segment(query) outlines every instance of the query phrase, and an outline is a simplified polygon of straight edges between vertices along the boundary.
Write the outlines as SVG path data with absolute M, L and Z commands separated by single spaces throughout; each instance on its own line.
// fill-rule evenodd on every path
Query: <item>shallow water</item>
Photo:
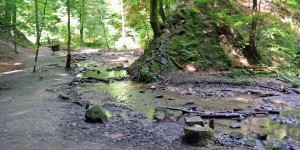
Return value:
M 117 70 L 107 71 L 107 70 L 118 66 L 113 66 L 113 67 L 105 65 L 94 63 L 96 62 L 82 62 L 77 64 L 80 69 L 81 67 L 81 70 L 87 70 L 87 72 L 83 72 L 78 74 L 77 77 L 95 77 L 104 78 L 121 77 L 126 77 L 127 75 L 126 70 Z M 89 71 L 92 70 L 94 71 Z
M 101 83 L 93 84 L 89 84 L 81 85 L 89 89 L 95 90 L 108 93 L 114 97 L 117 102 L 128 104 L 131 109 L 145 113 L 149 120 L 152 120 L 155 108 L 161 106 L 184 107 L 184 102 L 194 102 L 193 105 L 198 107 L 205 111 L 213 110 L 214 111 L 223 111 L 230 110 L 234 108 L 246 108 L 249 106 L 259 106 L 261 103 L 252 103 L 256 96 L 244 94 L 237 94 L 232 97 L 214 98 L 213 99 L 207 98 L 201 98 L 196 96 L 186 95 L 182 95 L 176 92 L 172 92 L 164 90 L 153 91 L 148 88 L 152 85 L 146 84 L 138 83 L 130 81 L 125 81 L 123 82 L 116 82 L 108 84 Z M 228 133 L 237 131 L 246 134 L 264 133 L 268 133 L 270 139 L 277 139 L 281 140 L 286 134 L 296 140 L 300 140 L 300 126 L 294 125 L 281 125 L 280 123 L 272 121 L 268 117 L 258 118 L 253 117 L 249 118 L 242 122 L 238 122 L 234 120 L 226 119 L 216 119 L 216 129 Z M 300 112 L 295 110 L 288 110 L 283 112 L 282 111 L 282 115 L 289 116 L 299 116 Z M 241 124 L 241 129 L 232 129 L 228 127 L 233 124 Z M 163 95 L 163 98 L 155 98 L 156 95 Z M 176 100 L 168 100 L 168 98 L 173 98 Z M 144 93 L 140 93 L 140 91 L 144 91 Z
M 267 133 L 269 139 L 276 139 L 281 140 L 287 135 L 291 137 L 292 139 L 300 141 L 300 126 L 294 125 L 283 125 L 278 122 L 271 121 L 270 119 L 265 117 L 261 118 L 258 118 L 252 117 L 242 122 L 232 121 L 234 120 L 228 120 L 222 119 L 216 120 L 216 126 L 215 124 L 216 129 L 225 132 L 229 133 L 234 132 L 240 132 L 244 134 L 251 134 L 256 135 L 256 133 Z M 228 127 L 231 125 L 233 124 L 240 124 L 242 128 L 238 129 L 232 129 Z

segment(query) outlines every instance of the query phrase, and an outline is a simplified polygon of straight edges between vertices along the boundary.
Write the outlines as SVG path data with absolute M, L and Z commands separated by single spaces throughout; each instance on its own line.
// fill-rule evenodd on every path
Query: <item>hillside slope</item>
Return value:
M 274 1 L 269 3 L 260 3 L 261 11 L 258 15 L 257 44 L 257 48 L 262 58 L 259 64 L 254 64 L 248 56 L 245 46 L 247 45 L 251 27 L 252 16 L 251 15 L 251 0 L 245 0 L 236 1 L 226 0 L 196 0 L 186 2 L 178 7 L 170 19 L 169 25 L 163 29 L 160 37 L 153 40 L 145 51 L 144 55 L 133 64 L 129 69 L 130 74 L 135 78 L 142 80 L 152 80 L 160 74 L 180 69 L 184 69 L 188 64 L 199 70 L 228 70 L 231 68 L 241 68 L 259 66 L 274 66 L 286 69 L 297 66 L 298 62 L 299 36 L 298 37 L 299 22 L 285 20 L 286 16 L 293 18 L 297 18 L 299 13 L 295 5 L 284 2 L 280 4 Z

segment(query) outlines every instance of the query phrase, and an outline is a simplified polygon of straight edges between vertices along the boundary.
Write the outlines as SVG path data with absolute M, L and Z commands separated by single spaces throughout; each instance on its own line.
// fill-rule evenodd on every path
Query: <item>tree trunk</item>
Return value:
M 12 10 L 13 12 L 13 18 L 12 16 L 13 26 L 14 39 L 13 42 L 14 40 L 14 45 L 15 53 L 18 53 L 17 48 L 17 23 L 16 22 L 17 10 L 16 1 L 15 3 L 14 1 Z
M 160 31 L 158 17 L 158 4 L 157 0 L 150 0 L 150 23 L 154 33 L 154 38 L 159 37 L 160 35 Z
M 11 26 L 12 14 L 12 10 L 11 12 L 12 8 L 12 4 L 11 0 L 5 0 L 5 13 L 4 15 L 5 19 L 4 17 L 5 32 L 6 33 L 9 35 L 11 35 Z
M 122 6 L 121 10 L 122 22 L 122 39 L 125 39 L 126 34 L 125 29 L 125 22 L 124 11 L 123 0 L 119 0 L 121 1 L 121 8 Z
M 67 0 L 67 6 L 68 20 L 68 44 L 67 42 L 68 47 L 68 51 L 67 58 L 66 67 L 64 68 L 69 69 L 71 68 L 71 54 L 70 50 L 71 50 L 70 46 L 71 42 L 70 44 L 71 40 L 71 36 L 70 25 L 70 5 L 69 0 Z
M 108 40 L 106 34 L 106 32 L 105 25 L 103 21 L 103 15 L 101 10 L 100 12 L 100 17 L 102 24 L 102 25 L 104 36 L 108 50 L 110 51 L 111 50 L 109 46 Z
M 83 33 L 84 29 L 84 25 L 85 13 L 85 0 L 82 0 L 81 3 L 80 18 L 80 46 L 83 46 L 84 42 L 83 36 L 84 32 Z
M 38 12 L 38 0 L 35 0 L 35 15 L 36 31 L 36 47 L 37 47 L 36 51 L 35 62 L 33 70 L 34 73 L 36 71 L 36 67 L 38 56 L 39 49 L 40 43 L 39 44 L 40 38 L 39 24 L 39 20 L 38 17 L 39 19 Z
M 252 17 L 253 15 L 251 30 L 249 38 L 249 45 L 247 49 L 248 54 L 251 59 L 252 59 L 254 63 L 259 63 L 260 59 L 261 59 L 258 51 L 256 45 L 256 41 L 257 25 L 257 18 L 256 14 L 258 9 L 257 4 L 257 0 L 253 0 Z
M 162 22 L 166 22 L 167 19 L 164 11 L 163 4 L 163 0 L 159 0 L 159 13 L 161 17 L 161 19 L 164 21 Z

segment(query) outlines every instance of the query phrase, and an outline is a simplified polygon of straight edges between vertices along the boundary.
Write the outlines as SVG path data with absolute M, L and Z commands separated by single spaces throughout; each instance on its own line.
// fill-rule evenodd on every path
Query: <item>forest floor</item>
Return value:
M 93 73 L 85 74 L 81 71 L 109 66 L 117 67 L 126 65 L 138 57 L 141 51 L 113 52 L 94 51 L 91 55 L 88 50 L 73 55 L 74 63 L 73 70 L 69 72 L 64 69 L 66 58 L 52 52 L 47 47 L 41 47 L 36 73 L 32 73 L 34 54 L 25 51 L 20 54 L 22 59 L 16 59 L 5 64 L 12 66 L 0 71 L 0 141 L 1 149 L 116 149 L 200 149 L 196 147 L 182 144 L 181 139 L 184 124 L 181 119 L 167 118 L 155 122 L 153 118 L 157 106 L 169 106 L 179 108 L 195 106 L 199 110 L 203 111 L 226 112 L 233 109 L 266 108 L 280 110 L 281 115 L 257 116 L 247 118 L 241 122 L 222 119 L 216 122 L 216 136 L 215 145 L 210 145 L 205 148 L 246 149 L 262 149 L 266 147 L 287 149 L 291 148 L 296 149 L 300 148 L 299 124 L 300 114 L 298 110 L 300 106 L 298 89 L 284 87 L 285 83 L 274 78 L 249 78 L 249 83 L 245 84 L 236 82 L 232 77 L 228 77 L 221 73 L 207 74 L 179 72 L 166 75 L 158 82 L 149 84 L 137 83 L 131 81 L 126 77 L 119 81 L 115 81 L 120 72 L 116 72 L 112 75 L 108 73 L 100 77 L 108 77 L 111 83 L 82 83 L 74 82 L 73 78 L 83 78 L 87 76 L 99 77 Z M 101 105 L 106 109 L 109 116 L 108 124 L 93 124 L 85 122 L 85 109 L 78 104 L 86 101 Z M 252 134 L 268 130 L 269 137 L 267 141 L 258 140 Z M 229 129 L 230 124 L 240 124 L 242 129 Z M 155 86 L 156 90 L 151 90 L 150 86 Z M 263 125 L 260 119 L 267 120 Z M 272 124 L 278 127 L 273 130 Z M 240 132 L 244 135 L 240 136 L 236 132 Z M 280 135 L 275 134 L 280 131 Z M 253 126 L 253 128 L 246 127 Z

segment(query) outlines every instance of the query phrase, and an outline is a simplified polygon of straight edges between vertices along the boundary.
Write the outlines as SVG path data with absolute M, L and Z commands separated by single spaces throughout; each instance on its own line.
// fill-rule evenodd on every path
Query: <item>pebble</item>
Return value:
M 156 95 L 155 98 L 163 98 L 163 95 Z
M 233 124 L 235 125 L 231 125 L 230 128 L 235 129 L 241 128 L 241 126 L 237 124 Z

